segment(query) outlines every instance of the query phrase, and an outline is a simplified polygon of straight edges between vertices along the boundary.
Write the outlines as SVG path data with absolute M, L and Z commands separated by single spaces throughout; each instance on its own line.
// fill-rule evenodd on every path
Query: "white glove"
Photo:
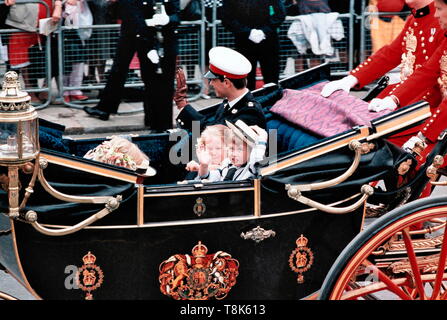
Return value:
M 349 93 L 350 89 L 354 87 L 358 82 L 357 78 L 351 75 L 350 75 L 338 80 L 332 81 L 326 84 L 323 88 L 321 92 L 322 96 L 327 98 L 328 97 L 334 92 L 338 90 L 343 90 Z
M 421 134 L 421 137 L 418 133 L 418 136 L 415 136 L 411 137 L 407 142 L 406 141 L 402 147 L 405 151 L 411 153 L 415 152 L 419 154 L 422 151 L 427 147 L 427 145 L 424 140 L 424 138 Z M 418 147 L 417 145 L 418 143 Z
M 146 19 L 145 21 L 147 26 L 152 27 L 159 26 L 163 26 L 169 23 L 169 17 L 166 13 L 164 5 L 162 6 L 161 7 L 161 13 L 159 14 L 154 14 L 152 18 L 150 19 Z
M 249 36 L 249 40 L 257 44 L 264 40 L 265 40 L 266 37 L 264 32 L 262 30 L 256 29 L 252 29 Z
M 150 51 L 149 52 L 147 55 L 148 59 L 154 64 L 158 64 L 160 60 L 159 56 L 156 50 L 154 49 Z
M 388 96 L 382 99 L 376 98 L 372 99 L 368 106 L 368 111 L 379 112 L 385 110 L 391 110 L 391 111 L 395 110 L 397 106 L 395 102 L 391 97 Z

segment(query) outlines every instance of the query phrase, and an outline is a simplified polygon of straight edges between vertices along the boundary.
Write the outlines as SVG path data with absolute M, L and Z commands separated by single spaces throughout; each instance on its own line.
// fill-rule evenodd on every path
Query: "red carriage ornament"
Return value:
M 297 246 L 292 252 L 289 257 L 289 266 L 294 272 L 298 273 L 297 281 L 300 285 L 304 282 L 304 278 L 303 273 L 307 272 L 313 264 L 314 260 L 314 255 L 311 249 L 307 247 L 308 239 L 302 235 L 295 241 Z
M 101 268 L 95 264 L 96 260 L 96 256 L 89 251 L 82 259 L 84 263 L 84 265 L 78 269 L 76 277 L 77 284 L 80 289 L 86 293 L 85 300 L 93 300 L 93 296 L 91 292 L 97 289 L 102 285 L 104 276 L 103 272 Z
M 159 269 L 160 273 L 159 278 L 161 292 L 166 295 L 178 300 L 207 300 L 214 298 L 219 300 L 225 298 L 231 289 L 236 283 L 236 277 L 238 276 L 239 262 L 226 252 L 219 251 L 214 254 L 207 254 L 208 250 L 206 246 L 199 241 L 197 245 L 192 249 L 192 256 L 188 255 L 176 254 L 161 263 Z

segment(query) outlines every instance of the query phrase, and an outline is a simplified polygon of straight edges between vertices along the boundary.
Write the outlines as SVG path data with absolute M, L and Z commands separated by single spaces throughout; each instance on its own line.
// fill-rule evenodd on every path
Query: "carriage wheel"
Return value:
M 437 197 L 418 200 L 396 209 L 378 219 L 351 241 L 349 245 L 345 248 L 328 273 L 320 291 L 319 299 L 351 300 L 362 299 L 392 299 L 415 300 L 447 300 L 447 228 L 445 227 L 447 218 L 447 197 Z

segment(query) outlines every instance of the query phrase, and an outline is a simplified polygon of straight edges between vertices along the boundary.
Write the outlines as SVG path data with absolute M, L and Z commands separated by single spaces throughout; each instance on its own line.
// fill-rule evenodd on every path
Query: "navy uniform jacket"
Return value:
M 236 38 L 248 39 L 251 29 L 259 29 L 263 31 L 267 38 L 276 35 L 276 29 L 281 25 L 285 18 L 285 8 L 282 0 L 246 0 L 242 1 L 238 0 L 225 0 L 223 3 L 223 15 L 222 22 L 225 28 L 234 33 Z
M 200 121 L 200 126 L 201 132 L 206 126 L 218 124 L 225 124 L 225 119 L 233 123 L 240 119 L 248 125 L 257 125 L 266 130 L 266 120 L 260 103 L 256 101 L 252 94 L 249 91 L 245 96 L 240 99 L 233 107 L 229 108 L 228 102 L 225 100 L 218 106 L 216 112 L 208 115 L 204 115 L 196 110 L 190 105 L 184 107 L 177 118 L 177 124 L 181 127 L 188 130 L 192 130 L 192 121 Z
M 151 19 L 155 12 L 154 8 L 155 2 L 161 2 L 164 4 L 166 12 L 170 19 L 169 23 L 161 28 L 164 39 L 164 44 L 165 48 L 175 41 L 175 31 L 180 22 L 180 18 L 179 14 L 180 10 L 180 0 L 165 0 L 161 1 L 149 0 L 119 0 L 120 10 L 120 17 L 122 18 L 121 33 L 128 36 L 140 38 L 141 42 L 145 43 L 148 48 L 153 48 L 155 44 L 156 29 L 147 27 L 144 19 Z

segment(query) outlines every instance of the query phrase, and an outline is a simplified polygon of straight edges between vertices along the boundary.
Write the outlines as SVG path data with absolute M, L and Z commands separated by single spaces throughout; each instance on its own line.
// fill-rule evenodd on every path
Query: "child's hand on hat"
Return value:
M 257 137 L 255 143 L 258 144 L 266 144 L 268 139 L 268 135 L 267 131 L 263 129 L 256 125 L 252 126 L 250 126 L 255 132 L 257 135 Z

